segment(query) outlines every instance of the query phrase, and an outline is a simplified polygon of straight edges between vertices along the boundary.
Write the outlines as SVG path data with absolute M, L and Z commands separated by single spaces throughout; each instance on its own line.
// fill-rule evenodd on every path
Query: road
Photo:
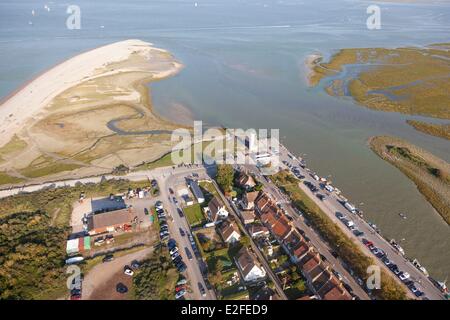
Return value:
M 357 295 L 362 300 L 370 300 L 370 298 L 367 294 L 350 274 L 344 266 L 342 261 L 338 258 L 334 257 L 331 252 L 333 251 L 315 230 L 306 224 L 302 216 L 299 216 L 296 210 L 292 206 L 290 202 L 285 200 L 285 196 L 281 192 L 270 180 L 268 181 L 261 177 L 259 180 L 263 183 L 265 192 L 269 194 L 277 203 L 281 204 L 282 208 L 292 217 L 294 226 L 302 230 L 309 240 L 310 242 L 332 267 L 336 271 L 342 276 L 344 282 L 348 284 L 352 288 L 353 294 Z M 246 168 L 255 174 L 259 175 L 258 169 L 251 166 L 246 166 Z
M 398 265 L 399 269 L 410 274 L 412 280 L 416 282 L 416 286 L 420 288 L 428 299 L 437 300 L 445 299 L 444 295 L 433 284 L 426 275 L 419 270 L 409 261 L 390 245 L 390 243 L 380 235 L 374 231 L 372 227 L 363 219 L 357 215 L 349 212 L 341 203 L 335 192 L 330 193 L 324 190 L 320 190 L 320 183 L 311 177 L 306 167 L 302 170 L 299 159 L 289 157 L 289 152 L 284 146 L 280 144 L 280 161 L 286 161 L 300 168 L 300 173 L 306 177 L 305 180 L 309 181 L 319 189 L 319 193 L 326 195 L 326 198 L 322 201 L 317 198 L 315 193 L 311 192 L 309 188 L 302 183 L 299 183 L 299 187 L 324 211 L 332 221 L 336 223 L 347 236 L 354 240 L 355 243 L 358 244 L 362 251 L 368 255 L 373 257 L 377 264 L 388 272 L 401 283 L 399 279 L 361 242 L 361 238 L 354 235 L 352 231 L 345 226 L 336 216 L 336 212 L 341 212 L 355 223 L 355 228 L 363 232 L 366 239 L 374 243 L 375 246 L 386 252 L 389 259 Z M 410 296 L 415 298 L 411 293 L 409 289 L 405 286 L 406 290 Z M 286 200 L 282 194 L 280 198 Z
M 174 170 L 173 172 L 169 172 L 167 176 L 161 176 L 156 178 L 160 187 L 161 197 L 163 200 L 164 206 L 173 219 L 173 221 L 169 220 L 169 229 L 171 237 L 176 240 L 180 252 L 187 267 L 187 278 L 190 280 L 192 292 L 187 298 L 192 298 L 196 300 L 215 300 L 216 298 L 214 291 L 205 289 L 207 288 L 200 269 L 200 264 L 203 262 L 195 256 L 188 237 L 190 230 L 189 225 L 185 217 L 181 218 L 177 212 L 177 206 L 172 199 L 174 196 L 178 198 L 178 203 L 181 203 L 181 199 L 179 199 L 177 195 L 170 195 L 168 189 L 169 188 L 175 189 L 174 186 L 178 184 L 185 184 L 185 178 L 189 176 L 193 173 L 197 173 L 200 179 L 210 179 L 204 167 L 195 167 L 188 170 Z M 206 291 L 206 296 L 202 296 L 198 287 L 198 283 L 202 284 Z M 189 260 L 186 254 L 185 247 L 193 254 L 193 259 Z M 180 231 L 180 227 L 186 232 L 186 236 L 181 236 Z
M 375 257 L 370 250 L 361 243 L 361 239 L 355 236 L 336 216 L 336 212 L 341 212 L 353 220 L 357 229 L 363 232 L 366 239 L 373 242 L 375 246 L 386 252 L 389 259 L 398 265 L 399 269 L 410 274 L 411 278 L 424 293 L 428 299 L 436 300 L 445 299 L 444 295 L 433 284 L 428 278 L 390 245 L 388 241 L 375 232 L 368 223 L 358 216 L 351 213 L 339 202 L 336 193 L 319 192 L 327 196 L 322 202 L 304 185 L 299 182 L 299 187 L 339 226 L 345 234 L 355 241 L 367 255 Z M 121 176 L 107 175 L 103 176 L 52 182 L 47 183 L 0 190 L 0 198 L 24 192 L 31 192 L 51 187 L 73 186 L 77 183 L 98 183 L 103 179 L 123 178 L 135 181 L 146 179 L 156 179 L 164 186 L 170 185 L 166 182 L 179 177 L 188 176 L 193 172 L 206 173 L 204 166 L 192 165 L 193 166 L 166 167 L 134 172 Z M 292 215 L 295 219 L 295 224 L 305 231 L 312 242 L 326 258 L 347 281 L 357 295 L 364 296 L 355 284 L 353 279 L 343 267 L 342 262 L 331 255 L 327 246 L 315 232 L 306 225 L 302 219 L 296 213 Z M 284 160 L 299 167 L 301 174 L 305 176 L 307 180 L 320 189 L 319 182 L 311 178 L 307 169 L 301 169 L 299 160 L 288 156 L 289 151 L 280 143 L 280 161 Z M 279 192 L 277 188 L 269 183 L 264 183 L 270 192 L 290 213 L 295 212 L 284 195 Z M 174 224 L 186 227 L 186 222 L 175 218 L 178 214 L 174 214 Z M 379 259 L 375 258 L 376 263 L 385 270 L 390 271 Z M 166 202 L 172 210 L 176 210 L 168 200 Z M 160 190 L 167 194 L 167 186 Z M 172 234 L 180 234 L 176 230 L 172 230 Z M 190 244 L 185 240 L 181 240 L 183 244 Z M 193 285 L 194 293 L 197 286 Z M 167 199 L 165 193 L 162 198 Z M 197 280 L 198 274 L 193 276 Z M 405 287 L 408 293 L 410 291 Z
M 258 259 L 262 264 L 264 268 L 274 284 L 277 292 L 282 300 L 289 300 L 284 292 L 283 287 L 279 279 L 274 272 L 273 272 L 264 256 L 259 249 L 245 227 L 242 223 L 233 203 L 230 206 L 230 202 L 225 197 L 220 190 L 218 186 L 214 180 L 213 182 L 220 196 L 222 201 L 226 206 L 229 212 L 234 216 L 235 220 L 240 226 L 241 229 L 250 240 L 250 242 L 253 252 L 257 255 Z

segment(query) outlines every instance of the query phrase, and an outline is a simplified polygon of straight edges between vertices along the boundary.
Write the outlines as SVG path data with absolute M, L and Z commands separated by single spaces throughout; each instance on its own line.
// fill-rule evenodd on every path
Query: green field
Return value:
M 206 221 L 200 205 L 199 203 L 192 205 L 184 208 L 183 210 L 191 227 L 196 226 L 203 225 Z

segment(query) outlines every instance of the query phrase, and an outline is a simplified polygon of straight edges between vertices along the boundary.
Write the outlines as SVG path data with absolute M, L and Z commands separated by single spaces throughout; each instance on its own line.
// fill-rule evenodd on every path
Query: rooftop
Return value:
M 132 221 L 135 216 L 134 210 L 132 208 L 123 209 L 119 210 L 102 213 L 94 214 L 88 218 L 88 230 L 90 230 L 118 225 L 132 223 Z

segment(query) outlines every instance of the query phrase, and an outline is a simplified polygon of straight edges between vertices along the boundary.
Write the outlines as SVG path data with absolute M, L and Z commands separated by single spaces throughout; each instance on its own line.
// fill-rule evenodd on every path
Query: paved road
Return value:
M 250 241 L 251 246 L 253 251 L 257 256 L 260 262 L 262 263 L 264 268 L 274 284 L 277 291 L 282 300 L 289 300 L 283 290 L 283 288 L 279 279 L 274 272 L 273 272 L 264 256 L 260 251 L 260 250 L 242 223 L 240 219 L 237 211 L 235 208 L 234 204 L 230 203 L 220 191 L 217 193 L 221 196 L 222 201 L 226 206 L 229 212 L 234 216 L 235 220 L 240 226 L 241 230 L 243 230 Z M 213 182 L 217 190 L 220 190 L 218 186 L 214 180 Z
M 351 238 L 355 240 L 360 246 L 363 251 L 369 255 L 372 255 L 371 251 L 362 244 L 360 239 L 357 237 L 339 221 L 335 215 L 337 211 L 341 212 L 353 220 L 357 229 L 365 233 L 364 237 L 374 243 L 376 247 L 380 248 L 387 253 L 389 259 L 399 266 L 400 270 L 407 272 L 411 275 L 411 279 L 414 280 L 429 299 L 445 299 L 444 295 L 431 282 L 426 276 L 409 262 L 406 258 L 401 255 L 383 238 L 378 234 L 362 219 L 358 216 L 352 214 L 345 209 L 338 200 L 336 194 L 320 191 L 320 193 L 327 194 L 327 198 L 321 202 L 304 184 L 299 185 L 331 219 Z M 194 165 L 190 167 L 167 167 L 130 173 L 124 176 L 107 175 L 103 176 L 69 180 L 52 182 L 38 185 L 33 185 L 0 190 L 0 198 L 1 198 L 21 192 L 33 192 L 48 187 L 74 186 L 77 182 L 86 183 L 99 183 L 102 179 L 123 178 L 136 181 L 148 178 L 151 179 L 155 178 L 163 184 L 169 177 L 176 176 L 188 175 L 195 171 L 204 172 L 204 167 Z M 298 159 L 292 159 L 288 156 L 289 152 L 284 146 L 280 144 L 280 160 L 285 160 L 297 166 L 301 165 Z M 341 264 L 338 260 L 332 259 L 325 249 L 324 244 L 320 245 L 321 242 L 320 237 L 312 237 L 318 248 L 323 247 L 322 254 L 333 263 L 337 266 Z M 319 182 L 311 178 L 308 171 L 300 168 L 300 172 L 319 189 Z M 296 219 L 296 223 L 306 232 L 309 229 L 303 224 L 301 219 Z M 338 271 L 346 277 L 351 283 L 348 273 L 344 272 L 340 267 L 336 267 Z M 389 271 L 382 262 L 375 258 L 377 264 Z M 287 202 L 283 195 L 278 195 L 279 199 L 283 199 Z M 183 222 L 173 220 L 178 224 Z
M 172 217 L 174 221 L 169 221 L 169 227 L 171 238 L 174 238 L 177 242 L 179 250 L 187 267 L 187 277 L 190 281 L 191 285 L 192 293 L 185 298 L 191 298 L 197 300 L 215 300 L 216 298 L 214 291 L 205 289 L 207 288 L 200 269 L 201 260 L 198 260 L 194 254 L 188 236 L 190 229 L 185 217 L 181 218 L 177 212 L 177 206 L 172 199 L 174 195 L 169 195 L 168 188 L 175 190 L 175 185 L 181 184 L 185 184 L 185 178 L 189 176 L 194 172 L 198 174 L 200 178 L 206 178 L 208 177 L 205 169 L 201 167 L 199 168 L 189 168 L 189 170 L 183 170 L 179 169 L 174 173 L 170 173 L 165 177 L 161 177 L 157 178 L 160 187 L 161 193 L 165 208 Z M 202 296 L 198 287 L 198 283 L 202 284 L 206 291 L 206 296 Z M 186 254 L 185 247 L 193 254 L 193 259 L 189 260 Z M 186 232 L 186 236 L 181 236 L 179 228 L 181 228 Z M 181 203 L 181 199 L 177 197 L 178 204 Z
M 354 278 L 350 274 L 343 265 L 343 263 L 339 258 L 335 258 L 332 254 L 332 250 L 316 231 L 306 224 L 302 216 L 299 216 L 296 210 L 292 206 L 290 202 L 285 200 L 285 196 L 270 180 L 268 181 L 261 177 L 259 180 L 263 183 L 265 192 L 269 194 L 275 201 L 279 203 L 282 207 L 293 219 L 294 226 L 302 230 L 308 238 L 310 242 L 318 251 L 329 262 L 333 269 L 339 273 L 342 277 L 344 282 L 348 284 L 352 289 L 354 294 L 358 296 L 362 300 L 370 300 L 370 298 L 366 292 L 359 286 Z M 251 170 L 254 174 L 259 175 L 258 169 L 252 166 L 246 166 L 247 169 Z
M 299 183 L 300 187 L 338 226 L 341 226 L 342 231 L 359 245 L 362 251 L 368 255 L 374 257 L 377 264 L 391 274 L 401 283 L 401 281 L 377 258 L 373 254 L 367 247 L 362 244 L 361 239 L 353 234 L 351 230 L 346 227 L 336 216 L 336 212 L 341 212 L 355 223 L 355 228 L 363 232 L 366 239 L 373 242 L 375 246 L 386 252 L 389 259 L 398 265 L 399 269 L 404 272 L 408 272 L 411 276 L 411 280 L 415 281 L 417 286 L 425 293 L 426 297 L 433 300 L 438 299 L 445 299 L 440 290 L 433 285 L 426 275 L 416 268 L 411 263 L 389 244 L 389 242 L 373 230 L 369 224 L 357 215 L 351 213 L 339 202 L 338 197 L 334 192 L 330 193 L 324 190 L 320 190 L 320 182 L 313 179 L 307 169 L 300 168 L 300 161 L 297 159 L 292 159 L 288 156 L 289 152 L 285 147 L 281 145 L 280 150 L 280 161 L 284 160 L 299 167 L 301 174 L 305 176 L 305 180 L 309 181 L 319 189 L 319 193 L 326 195 L 326 198 L 322 201 L 317 198 L 303 183 Z M 404 287 L 411 297 L 414 297 L 406 286 Z

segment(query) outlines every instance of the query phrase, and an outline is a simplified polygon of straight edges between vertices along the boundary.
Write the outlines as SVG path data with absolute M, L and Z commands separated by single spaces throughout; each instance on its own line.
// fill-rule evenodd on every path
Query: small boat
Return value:
M 35 11 L 34 8 L 31 12 L 32 16 L 35 16 Z
M 399 213 L 399 216 L 404 219 L 407 219 L 407 216 L 405 214 L 401 213 Z
M 426 275 L 428 278 L 429 274 L 425 267 L 421 266 L 421 265 L 417 259 L 414 259 L 412 262 L 413 265 L 418 269 L 425 275 Z
M 396 239 L 391 239 L 390 243 L 400 254 L 405 255 L 404 249 L 394 240 Z

